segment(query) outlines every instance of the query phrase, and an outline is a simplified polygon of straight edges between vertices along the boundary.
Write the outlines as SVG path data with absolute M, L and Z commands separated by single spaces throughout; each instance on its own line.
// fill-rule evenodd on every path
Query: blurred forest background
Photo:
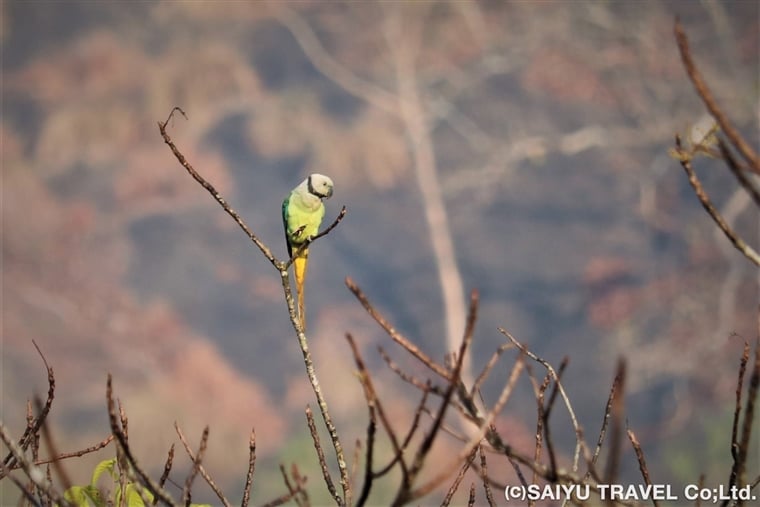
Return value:
M 47 389 L 44 368 L 30 340 L 35 339 L 56 372 L 57 394 L 49 421 L 62 452 L 92 445 L 108 434 L 104 390 L 107 371 L 129 415 L 131 447 L 146 467 L 159 471 L 178 422 L 189 436 L 212 426 L 204 464 L 225 487 L 242 489 L 250 427 L 256 428 L 259 458 L 255 498 L 265 499 L 282 489 L 262 478 L 278 476 L 277 463 L 296 461 L 306 469 L 312 490 L 323 490 L 303 415 L 304 406 L 314 402 L 284 305 L 277 273 L 202 188 L 189 178 L 160 138 L 156 123 L 179 105 L 190 119 L 175 117 L 168 132 L 196 169 L 214 184 L 279 258 L 286 256 L 279 204 L 310 171 L 329 174 L 336 183 L 325 221 L 346 205 L 349 213 L 339 227 L 312 248 L 307 291 L 309 335 L 316 368 L 344 441 L 364 436 L 366 407 L 343 334 L 352 331 L 381 382 L 381 392 L 401 414 L 411 412 L 418 396 L 387 370 L 374 348 L 395 349 L 343 285 L 346 275 L 354 279 L 398 328 L 432 356 L 441 359 L 461 332 L 466 291 L 480 289 L 482 306 L 471 359 L 479 367 L 502 342 L 499 325 L 554 364 L 570 356 L 564 383 L 589 439 L 598 432 L 617 356 L 628 358 L 627 417 L 642 443 L 654 482 L 693 483 L 703 471 L 710 481 L 724 480 L 731 459 L 728 443 L 738 360 L 743 342 L 757 336 L 758 273 L 725 239 L 702 209 L 676 160 L 668 155 L 676 131 L 688 136 L 710 124 L 681 64 L 672 33 L 674 16 L 680 17 L 702 71 L 729 116 L 752 141 L 758 139 L 758 1 L 652 1 L 642 2 L 95 2 L 2 2 L 2 382 L 0 417 L 16 434 L 24 429 L 26 399 Z M 750 243 L 757 244 L 757 214 L 720 162 L 704 159 L 695 165 L 725 216 Z M 518 447 L 531 447 L 536 404 L 527 380 L 497 421 Z M 568 456 L 573 429 L 557 424 L 554 444 Z M 92 467 L 77 464 L 71 477 L 86 483 Z M 624 463 L 624 476 L 638 478 L 635 458 Z M 486 384 L 486 393 L 503 385 L 506 370 Z

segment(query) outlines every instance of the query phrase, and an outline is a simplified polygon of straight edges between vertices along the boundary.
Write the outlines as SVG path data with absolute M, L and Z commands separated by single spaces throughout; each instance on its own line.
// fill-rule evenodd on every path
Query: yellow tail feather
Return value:
M 306 328 L 306 322 L 304 296 L 304 283 L 306 275 L 308 260 L 308 249 L 307 249 L 294 259 L 293 264 L 296 284 L 297 298 L 297 303 L 298 315 L 304 332 Z

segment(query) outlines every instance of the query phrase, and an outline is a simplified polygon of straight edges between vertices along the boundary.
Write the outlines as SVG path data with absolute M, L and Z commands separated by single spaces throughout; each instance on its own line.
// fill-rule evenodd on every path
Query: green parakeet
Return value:
M 333 192 L 333 181 L 328 177 L 321 174 L 313 173 L 296 187 L 282 203 L 282 212 L 288 250 L 288 254 L 292 258 L 299 248 L 307 239 L 317 235 L 325 213 L 323 199 L 329 199 Z M 303 328 L 305 329 L 304 284 L 308 260 L 308 248 L 297 255 L 293 262 L 296 284 L 298 307 L 298 314 Z

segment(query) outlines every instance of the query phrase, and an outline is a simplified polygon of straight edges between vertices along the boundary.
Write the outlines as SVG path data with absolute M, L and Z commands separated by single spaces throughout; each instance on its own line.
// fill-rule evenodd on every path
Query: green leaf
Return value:
M 116 458 L 107 460 L 101 461 L 95 468 L 92 475 L 91 486 L 95 487 L 100 477 L 104 472 L 108 472 L 111 477 L 114 481 L 117 479 L 117 474 L 115 469 L 116 465 Z
M 90 485 L 86 486 L 73 486 L 64 492 L 64 498 L 72 504 L 78 507 L 101 507 L 105 505 L 100 491 L 97 487 Z
M 128 483 L 125 489 L 126 503 L 127 507 L 146 507 L 138 490 L 134 483 Z M 116 489 L 114 497 L 114 502 L 116 505 L 120 504 L 121 494 L 121 489 Z M 144 496 L 152 503 L 154 496 L 147 489 L 142 489 Z

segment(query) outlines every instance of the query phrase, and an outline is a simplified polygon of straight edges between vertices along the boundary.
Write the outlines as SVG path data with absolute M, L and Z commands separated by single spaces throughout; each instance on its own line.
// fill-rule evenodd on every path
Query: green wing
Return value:
M 287 248 L 288 250 L 288 256 L 292 258 L 292 247 L 288 232 L 288 210 L 290 199 L 290 195 L 286 198 L 285 198 L 282 204 L 282 215 Z

